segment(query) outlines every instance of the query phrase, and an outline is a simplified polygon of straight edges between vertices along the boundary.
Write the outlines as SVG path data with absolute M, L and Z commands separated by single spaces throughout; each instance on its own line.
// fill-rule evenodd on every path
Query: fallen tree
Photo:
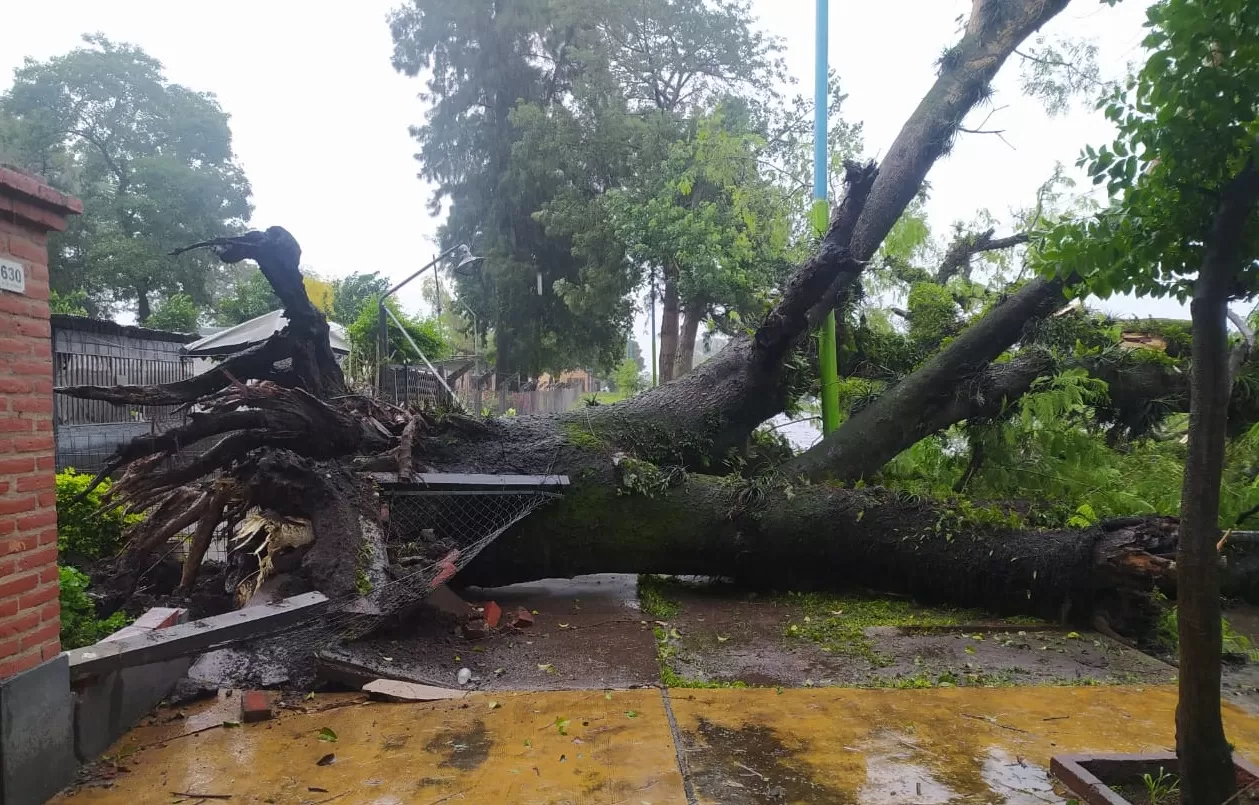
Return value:
M 1037 280 L 995 306 L 937 355 L 804 455 L 755 479 L 718 475 L 730 455 L 744 449 L 755 427 L 785 409 L 806 374 L 799 359 L 801 345 L 823 316 L 854 283 L 1015 46 L 1065 7 L 1068 0 L 976 0 L 960 41 L 942 58 L 938 78 L 880 164 L 847 164 L 846 192 L 816 253 L 789 279 L 781 299 L 751 336 L 734 339 L 719 355 L 680 379 L 621 403 L 550 416 L 484 420 L 457 412 L 415 413 L 348 392 L 328 343 L 328 324 L 306 297 L 298 269 L 301 248 L 282 227 L 190 246 L 213 249 L 225 262 L 256 261 L 286 308 L 287 329 L 195 378 L 163 386 L 73 387 L 59 393 L 129 404 L 190 406 L 189 423 L 165 434 L 142 437 L 119 450 L 100 475 L 122 473 L 108 494 L 113 502 L 148 514 L 128 548 L 132 557 L 147 555 L 183 529 L 195 529 L 180 583 L 193 585 L 207 545 L 216 532 L 232 542 L 230 584 L 240 600 L 259 591 L 267 578 L 288 574 L 337 598 L 359 592 L 362 546 L 378 541 L 381 511 L 364 472 L 391 472 L 404 479 L 414 470 L 569 475 L 573 485 L 561 501 L 534 514 L 487 549 L 464 573 L 465 580 L 494 583 L 598 571 L 728 575 L 771 584 L 863 584 L 936 601 L 1089 621 L 1099 615 L 1126 631 L 1140 632 L 1149 625 L 1155 586 L 1173 587 L 1174 522 L 1163 518 L 1126 520 L 1081 530 L 1038 530 L 1017 509 L 930 503 L 882 490 L 845 488 L 836 482 L 867 477 L 914 441 L 1014 399 L 1053 366 L 1031 350 L 1006 365 L 992 362 L 1022 338 L 1026 324 L 1061 306 L 1061 285 Z M 282 544 L 252 527 L 258 515 L 309 524 Z M 189 459 L 192 443 L 209 447 Z

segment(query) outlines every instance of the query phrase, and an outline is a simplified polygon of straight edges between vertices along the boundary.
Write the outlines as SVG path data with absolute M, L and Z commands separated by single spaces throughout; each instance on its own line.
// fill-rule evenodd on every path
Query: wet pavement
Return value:
M 476 688 L 484 690 L 545 690 L 627 688 L 659 684 L 659 672 L 652 629 L 639 610 L 635 576 L 603 573 L 566 580 L 547 580 L 486 590 L 470 587 L 461 592 L 464 600 L 477 606 L 493 599 L 502 609 L 504 625 L 484 638 L 472 640 L 463 637 L 452 619 L 417 618 L 412 624 L 368 640 L 356 641 L 347 654 L 400 678 L 440 685 L 454 685 L 458 670 L 466 666 L 473 672 Z M 533 613 L 533 625 L 522 630 L 506 627 L 517 608 Z
M 163 713 L 154 725 L 135 729 L 111 751 L 121 772 L 104 763 L 94 780 L 55 802 L 144 804 L 198 801 L 200 795 L 230 796 L 233 803 L 519 803 L 776 805 L 998 803 L 1025 805 L 1066 801 L 1047 773 L 1050 756 L 1067 752 L 1165 750 L 1173 745 L 1176 690 L 1168 686 L 1041 687 L 1006 688 L 673 690 L 587 691 L 475 694 L 463 700 L 418 704 L 368 703 L 349 695 L 323 695 L 279 711 L 275 721 L 183 734 L 182 720 Z M 1226 704 L 1226 733 L 1241 754 L 1259 759 L 1259 718 Z M 676 718 L 677 734 L 670 729 L 669 707 Z
M 237 726 L 232 695 L 157 714 L 123 738 L 63 802 L 136 803 L 208 802 L 207 793 L 246 803 L 514 803 L 782 805 L 786 803 L 909 805 L 1065 802 L 1046 770 L 1054 753 L 1166 751 L 1174 742 L 1175 668 L 1096 634 L 1036 622 L 1002 623 L 980 613 L 922 608 L 900 599 L 806 595 L 758 596 L 721 587 L 663 582 L 637 587 L 633 576 L 595 576 L 462 592 L 469 602 L 497 601 L 507 621 L 518 607 L 537 613 L 529 629 L 500 628 L 484 639 L 470 640 L 459 633 L 457 617 L 418 616 L 388 633 L 352 644 L 349 654 L 396 677 L 452 687 L 459 667 L 473 670 L 475 693 L 461 700 L 426 703 L 382 703 L 357 694 L 291 692 L 270 722 Z M 1259 760 L 1259 671 L 1252 665 L 1226 673 L 1226 732 L 1240 753 Z M 1259 631 L 1259 619 L 1236 618 L 1239 632 Z
M 915 688 L 976 685 L 985 686 L 1052 684 L 1156 684 L 1173 682 L 1175 667 L 1093 632 L 1079 632 L 1039 622 L 1003 623 L 979 612 L 920 608 L 909 602 L 868 597 L 804 595 L 760 596 L 682 584 L 666 584 L 657 588 L 659 639 L 672 684 L 692 685 L 807 686 L 849 686 Z

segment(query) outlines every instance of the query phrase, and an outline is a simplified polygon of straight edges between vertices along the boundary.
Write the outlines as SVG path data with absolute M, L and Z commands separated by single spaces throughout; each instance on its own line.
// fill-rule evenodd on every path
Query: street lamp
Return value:
M 453 398 L 453 393 L 447 384 L 386 305 L 386 301 L 399 290 L 431 268 L 435 268 L 442 260 L 452 256 L 456 257 L 453 269 L 457 275 L 465 277 L 473 276 L 483 262 L 483 258 L 474 256 L 466 244 L 457 244 L 444 251 L 427 264 L 384 293 L 378 301 L 378 353 L 377 386 L 379 394 L 381 387 L 381 378 L 386 359 L 389 353 L 389 339 L 388 320 L 393 317 L 406 339 L 445 389 Z

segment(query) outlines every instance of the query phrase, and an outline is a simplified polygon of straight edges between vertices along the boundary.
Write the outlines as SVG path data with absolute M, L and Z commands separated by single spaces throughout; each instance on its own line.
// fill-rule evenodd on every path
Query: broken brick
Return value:
M 487 626 L 491 629 L 497 628 L 501 618 L 502 611 L 495 601 L 489 601 L 484 606 L 484 618 Z
M 534 622 L 534 618 L 530 611 L 523 608 L 519 608 L 514 616 L 512 625 L 516 628 L 527 628 L 532 626 Z
M 485 638 L 488 633 L 488 628 L 484 620 L 476 619 L 478 620 L 471 620 L 462 626 L 463 636 L 468 639 L 478 639 Z
M 272 713 L 269 699 L 266 693 L 262 691 L 247 691 L 241 698 L 242 715 L 241 720 L 245 723 L 253 723 L 272 719 Z

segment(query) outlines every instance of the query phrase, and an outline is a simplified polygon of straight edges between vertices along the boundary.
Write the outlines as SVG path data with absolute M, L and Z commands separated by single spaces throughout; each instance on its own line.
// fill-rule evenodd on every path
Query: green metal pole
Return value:
M 817 0 L 816 16 L 814 170 L 813 203 L 810 218 L 819 237 L 825 234 L 829 218 L 827 190 L 828 51 L 828 0 Z M 839 423 L 836 316 L 833 310 L 828 313 L 820 334 L 819 353 L 823 433 L 828 434 L 835 430 Z

